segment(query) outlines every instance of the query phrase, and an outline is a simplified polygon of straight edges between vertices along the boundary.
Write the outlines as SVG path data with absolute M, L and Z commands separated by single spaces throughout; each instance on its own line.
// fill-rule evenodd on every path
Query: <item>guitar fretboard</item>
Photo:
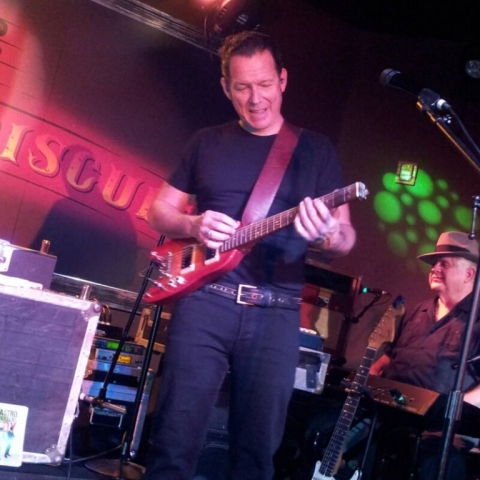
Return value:
M 376 354 L 377 350 L 376 348 L 367 347 L 366 351 L 354 378 L 342 411 L 324 455 L 320 469 L 320 473 L 327 476 L 333 477 L 338 458 L 340 457 L 345 441 L 346 435 L 349 430 L 353 420 L 361 398 L 361 390 L 366 384 L 370 369 Z
M 235 234 L 222 244 L 222 246 L 218 249 L 222 252 L 237 248 L 255 241 L 288 226 L 293 223 L 298 211 L 298 206 L 240 228 L 239 228 Z M 330 193 L 320 198 L 327 207 L 331 209 L 357 198 L 365 193 L 360 191 L 362 185 L 358 182 Z

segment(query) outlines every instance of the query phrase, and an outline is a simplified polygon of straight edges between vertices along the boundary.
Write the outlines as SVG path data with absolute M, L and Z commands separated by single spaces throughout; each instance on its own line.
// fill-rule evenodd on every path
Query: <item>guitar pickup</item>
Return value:
M 181 268 L 182 272 L 185 269 L 190 268 L 193 262 L 193 246 L 188 246 L 190 247 L 184 248 L 182 251 Z
M 218 250 L 209 248 L 205 248 L 205 264 L 211 263 L 217 261 L 219 257 L 219 253 Z

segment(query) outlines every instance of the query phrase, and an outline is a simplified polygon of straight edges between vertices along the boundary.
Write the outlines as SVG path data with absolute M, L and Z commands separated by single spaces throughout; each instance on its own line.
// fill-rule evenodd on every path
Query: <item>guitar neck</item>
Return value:
M 269 217 L 252 223 L 252 224 L 239 228 L 233 236 L 223 243 L 219 250 L 221 253 L 247 245 L 288 226 L 292 224 L 298 211 L 298 206 Z M 331 209 L 358 198 L 364 198 L 366 194 L 365 186 L 360 181 L 318 198 L 330 209 Z
M 362 395 L 362 391 L 366 385 L 369 373 L 377 352 L 380 347 L 386 342 L 391 342 L 394 340 L 396 319 L 400 317 L 405 311 L 403 296 L 398 296 L 392 305 L 390 305 L 377 323 L 373 331 L 369 337 L 368 346 L 358 368 L 355 376 L 351 384 L 347 398 L 324 455 L 322 462 L 316 462 L 320 464 L 318 472 L 322 477 L 315 477 L 311 480 L 332 479 L 335 472 L 338 462 L 342 454 L 346 438 L 347 433 L 350 428 Z
M 223 252 L 240 247 L 258 240 L 268 235 L 286 227 L 292 224 L 298 211 L 298 207 L 294 207 L 288 210 L 259 221 L 253 223 L 247 226 L 239 228 L 235 234 L 222 244 L 219 250 Z
M 328 477 L 333 477 L 336 467 L 344 446 L 346 435 L 352 423 L 361 398 L 361 390 L 366 384 L 370 369 L 376 354 L 378 348 L 367 347 L 366 351 L 354 378 L 343 408 L 323 457 L 320 469 L 320 473 Z

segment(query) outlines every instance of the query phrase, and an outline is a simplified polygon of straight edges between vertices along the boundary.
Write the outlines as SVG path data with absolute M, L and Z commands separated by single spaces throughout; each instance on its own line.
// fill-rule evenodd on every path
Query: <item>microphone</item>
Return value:
M 416 81 L 410 77 L 394 69 L 384 69 L 380 76 L 380 82 L 383 86 L 395 88 L 401 90 L 418 98 L 424 103 L 425 103 L 439 111 L 447 112 L 451 110 L 451 106 L 435 92 L 429 89 L 423 87 Z
M 361 286 L 360 289 L 359 293 L 361 294 L 372 293 L 370 294 L 382 295 L 386 295 L 390 293 L 381 289 L 371 288 L 365 286 Z

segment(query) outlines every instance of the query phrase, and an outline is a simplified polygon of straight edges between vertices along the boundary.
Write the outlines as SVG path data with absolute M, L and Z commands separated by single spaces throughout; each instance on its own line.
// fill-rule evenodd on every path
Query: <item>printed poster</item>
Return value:
M 29 407 L 4 403 L 0 403 L 0 466 L 5 466 L 16 467 L 21 466 L 28 411 Z

